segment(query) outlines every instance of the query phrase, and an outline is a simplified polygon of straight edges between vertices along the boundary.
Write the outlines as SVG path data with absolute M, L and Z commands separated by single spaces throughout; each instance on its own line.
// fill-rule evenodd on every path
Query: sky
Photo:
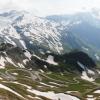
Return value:
M 20 10 L 26 10 L 32 12 L 37 15 L 42 16 L 50 15 L 63 14 L 71 14 L 82 11 L 88 11 L 92 9 L 100 9 L 100 0 L 0 0 L 0 10 L 8 10 L 6 9 L 17 10 L 15 9 Z

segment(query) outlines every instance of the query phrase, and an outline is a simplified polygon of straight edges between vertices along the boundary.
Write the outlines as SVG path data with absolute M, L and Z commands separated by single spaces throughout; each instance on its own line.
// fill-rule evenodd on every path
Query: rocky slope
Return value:
M 0 67 L 1 69 L 5 69 L 5 68 L 10 66 L 22 68 L 27 68 L 31 70 L 34 69 L 32 70 L 36 70 L 40 71 L 39 70 L 48 72 L 49 71 L 63 73 L 67 71 L 79 75 L 81 74 L 81 76 L 83 72 L 86 72 L 87 75 L 90 75 L 91 78 L 93 76 L 95 80 L 95 76 L 98 72 L 96 70 L 96 65 L 94 61 L 85 53 L 81 51 L 76 51 L 68 53 L 61 55 L 58 54 L 58 55 L 52 53 L 48 53 L 42 54 L 37 55 L 33 53 L 28 51 L 12 45 L 13 44 L 6 43 L 2 43 L 0 46 Z

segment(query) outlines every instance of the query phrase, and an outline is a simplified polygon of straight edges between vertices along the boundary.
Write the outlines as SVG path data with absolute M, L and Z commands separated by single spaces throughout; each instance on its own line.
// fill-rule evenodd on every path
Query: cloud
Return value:
M 56 14 L 60 14 L 73 13 L 85 10 L 89 10 L 93 8 L 100 8 L 99 3 L 100 5 L 100 0 L 0 0 L 0 9 L 12 9 L 23 10 L 27 10 L 31 12 L 34 12 L 35 14 L 43 16 L 44 15 Z

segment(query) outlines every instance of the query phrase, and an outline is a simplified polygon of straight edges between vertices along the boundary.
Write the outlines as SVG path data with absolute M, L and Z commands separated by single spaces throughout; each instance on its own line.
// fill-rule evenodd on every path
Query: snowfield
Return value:
M 61 93 L 56 94 L 53 92 L 41 92 L 37 90 L 35 90 L 31 89 L 33 90 L 27 89 L 27 91 L 35 94 L 38 96 L 43 96 L 53 100 L 60 100 L 58 99 L 63 100 L 81 100 L 76 97 L 69 95 Z

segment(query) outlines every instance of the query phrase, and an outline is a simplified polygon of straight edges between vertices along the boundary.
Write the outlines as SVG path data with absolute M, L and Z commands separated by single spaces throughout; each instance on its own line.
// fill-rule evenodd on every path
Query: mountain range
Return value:
M 55 53 L 61 54 L 64 53 L 69 52 L 74 49 L 82 50 L 83 51 L 87 53 L 92 57 L 97 60 L 99 60 L 99 42 L 100 44 L 99 37 L 99 27 L 97 27 L 99 23 L 99 19 L 95 18 L 95 16 L 89 13 L 73 15 L 71 16 L 72 15 L 66 16 L 68 15 L 58 16 L 49 16 L 45 18 L 38 17 L 30 14 L 30 13 L 23 11 L 18 12 L 13 10 L 14 11 L 11 11 L 0 14 L 0 37 L 0 41 L 1 43 L 4 42 L 10 43 L 17 46 L 22 48 L 31 50 L 32 51 L 37 52 L 37 49 L 41 52 L 51 51 Z
M 98 68 L 97 63 L 99 63 L 100 59 L 100 44 L 99 46 L 100 41 L 99 36 L 100 36 L 99 32 L 100 28 L 99 24 L 100 24 L 99 12 L 93 13 L 95 12 L 87 12 L 79 13 L 72 15 L 55 15 L 43 17 L 39 17 L 29 13 L 30 12 L 22 11 L 11 10 L 6 12 L 0 13 L 0 67 L 1 86 L 5 87 L 5 90 L 9 91 L 8 97 L 4 90 L 4 92 L 7 98 L 10 98 L 10 100 L 14 100 L 14 95 L 10 96 L 12 92 L 16 96 L 16 100 L 53 100 L 54 98 L 57 98 L 55 100 L 66 100 L 67 96 L 69 99 L 74 98 L 72 94 L 68 95 L 65 95 L 65 86 L 68 90 L 76 90 L 78 89 L 73 85 L 78 84 L 81 88 L 83 84 L 85 88 L 90 85 L 94 87 L 93 89 L 98 88 L 94 86 L 99 86 L 98 83 L 93 82 L 96 81 L 100 75 L 99 66 Z M 79 87 L 79 93 L 74 94 L 74 96 L 76 96 L 74 100 L 80 100 L 77 98 L 85 98 L 84 93 L 86 92 L 91 93 L 87 90 L 81 91 Z M 43 93 L 37 90 L 41 90 L 47 93 L 47 90 L 61 93 L 63 94 L 57 94 L 51 93 L 54 97 L 50 96 L 43 95 Z M 20 93 L 19 91 L 20 89 L 15 85 L 19 85 L 21 89 L 22 84 L 26 89 L 27 87 L 27 91 L 22 89 Z M 18 94 L 11 90 L 17 90 Z M 32 99 L 34 94 L 36 98 Z M 45 88 L 41 88 L 41 85 L 45 86 L 43 87 Z M 51 89 L 54 85 L 55 89 Z M 36 90 L 32 90 L 33 86 Z M 64 95 L 65 99 L 61 99 L 64 97 L 61 95 Z M 11 89 L 9 89 L 4 86 L 7 86 Z M 27 78 L 29 82 L 28 84 L 27 82 Z M 84 94 L 78 94 L 82 92 Z M 66 82 L 66 78 L 67 80 L 69 82 Z M 67 87 L 68 84 L 70 88 Z M 30 88 L 29 86 L 31 86 L 31 90 Z M 26 94 L 30 96 L 26 96 L 26 95 Z M 57 97 L 54 96 L 59 95 Z M 7 100 L 9 99 L 5 99 L 3 100 Z M 50 83 L 48 82 L 53 81 Z M 64 83 L 60 82 L 63 81 Z M 94 90 L 89 89 L 92 91 Z M 34 82 L 34 87 L 33 85 Z M 85 85 L 88 84 L 87 86 Z M 37 95 L 40 94 L 39 96 Z

